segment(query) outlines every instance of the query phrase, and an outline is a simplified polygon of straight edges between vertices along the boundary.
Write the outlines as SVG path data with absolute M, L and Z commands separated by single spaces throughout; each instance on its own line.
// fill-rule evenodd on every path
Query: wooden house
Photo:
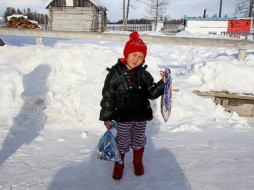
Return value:
M 106 14 L 107 8 L 98 0 L 49 0 L 45 7 L 49 10 L 49 19 L 48 28 L 49 30 L 68 31 L 75 31 L 98 32 L 102 32 L 106 30 Z

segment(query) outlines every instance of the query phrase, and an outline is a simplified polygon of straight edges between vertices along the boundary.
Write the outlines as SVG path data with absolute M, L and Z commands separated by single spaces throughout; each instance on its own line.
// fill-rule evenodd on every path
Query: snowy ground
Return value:
M 173 88 L 177 88 L 180 92 L 174 92 L 172 113 L 168 122 L 164 123 L 159 106 L 160 100 L 151 101 L 154 112 L 154 119 L 148 124 L 147 131 L 148 143 L 144 154 L 145 175 L 138 177 L 133 174 L 132 153 L 127 154 L 123 179 L 119 181 L 112 180 L 113 163 L 96 159 L 96 147 L 99 140 L 106 130 L 102 122 L 98 121 L 102 87 L 107 72 L 105 67 L 111 67 L 122 54 L 124 43 L 95 41 L 66 40 L 46 39 L 46 46 L 34 46 L 35 39 L 20 37 L 0 36 L 1 39 L 8 44 L 0 49 L 0 100 L 0 106 L 2 110 L 0 114 L 0 190 L 70 190 L 89 189 L 103 190 L 107 189 L 134 190 L 153 189 L 168 190 L 252 190 L 254 186 L 254 120 L 240 117 L 235 113 L 224 112 L 223 107 L 216 105 L 210 100 L 199 97 L 190 91 L 195 90 L 223 90 L 239 93 L 245 92 L 254 94 L 254 82 L 253 78 L 254 62 L 254 51 L 248 51 L 245 60 L 237 63 L 237 50 L 148 44 L 148 56 L 146 60 L 149 70 L 157 81 L 160 77 L 158 72 L 166 66 L 171 67 L 173 78 Z

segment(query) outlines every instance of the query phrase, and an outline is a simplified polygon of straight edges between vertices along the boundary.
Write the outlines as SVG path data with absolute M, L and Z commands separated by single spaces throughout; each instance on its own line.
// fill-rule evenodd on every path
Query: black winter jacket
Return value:
M 110 70 L 105 80 L 104 86 L 102 92 L 103 97 L 100 104 L 101 106 L 100 117 L 99 119 L 103 121 L 112 120 L 119 122 L 139 121 L 144 121 L 151 120 L 153 117 L 152 111 L 149 99 L 155 99 L 162 95 L 164 91 L 164 83 L 162 79 L 157 83 L 155 83 L 153 78 L 149 72 L 145 70 L 146 66 L 141 65 L 137 67 L 132 70 L 129 70 L 124 63 L 123 64 L 119 58 L 117 65 L 116 63 Z M 126 80 L 128 79 L 131 81 L 130 83 Z

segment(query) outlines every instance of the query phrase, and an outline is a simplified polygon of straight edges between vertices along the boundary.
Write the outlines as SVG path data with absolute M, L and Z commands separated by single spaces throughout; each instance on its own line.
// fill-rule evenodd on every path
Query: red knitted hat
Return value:
M 127 58 L 130 53 L 137 52 L 142 52 L 144 55 L 144 61 L 145 63 L 145 59 L 147 52 L 147 47 L 140 37 L 139 36 L 138 32 L 132 32 L 129 37 L 129 41 L 126 44 L 123 52 L 125 59 Z

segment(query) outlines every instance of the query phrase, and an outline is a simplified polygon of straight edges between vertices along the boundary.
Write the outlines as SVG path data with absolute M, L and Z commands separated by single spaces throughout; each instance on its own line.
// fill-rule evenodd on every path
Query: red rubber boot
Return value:
M 115 162 L 114 166 L 113 173 L 112 177 L 117 180 L 120 180 L 122 178 L 124 166 L 124 160 L 125 154 L 120 154 L 123 164 L 119 164 L 118 162 Z
M 135 175 L 139 176 L 144 174 L 144 168 L 142 160 L 144 151 L 144 147 L 138 150 L 133 150 L 133 163 L 134 167 Z

